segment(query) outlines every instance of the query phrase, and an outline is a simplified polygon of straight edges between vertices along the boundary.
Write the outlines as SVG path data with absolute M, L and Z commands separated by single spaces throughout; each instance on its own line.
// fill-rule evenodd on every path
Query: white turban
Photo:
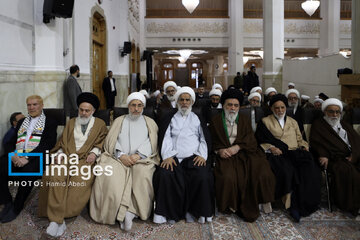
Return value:
M 305 100 L 309 100 L 311 98 L 309 96 L 305 95 L 301 95 L 301 99 Z
M 181 89 L 181 86 L 177 86 L 176 89 L 177 90 Z
M 295 87 L 295 84 L 291 82 L 290 83 L 289 81 L 288 86 L 291 86 Z
M 322 104 L 324 101 L 318 97 L 319 98 L 315 98 L 314 100 L 314 104 L 316 102 L 320 102 Z
M 154 97 L 156 97 L 160 94 L 160 90 L 157 90 L 153 93 Z
M 144 95 L 142 93 L 138 92 L 134 92 L 130 94 L 127 98 L 127 105 L 129 105 L 132 100 L 140 100 L 144 105 L 145 108 L 146 104 L 146 99 Z
M 193 102 L 194 103 L 196 99 L 194 90 L 191 88 L 186 86 L 184 87 L 180 87 L 182 88 L 178 90 L 175 95 L 175 101 L 177 104 L 178 99 L 181 94 L 186 93 L 190 94 L 191 98 L 192 98 Z
M 339 106 L 341 111 L 343 110 L 343 105 L 341 101 L 335 98 L 330 98 L 326 100 L 322 103 L 322 111 L 324 112 L 325 109 L 330 105 L 334 105 Z
M 261 94 L 257 92 L 255 92 L 251 93 L 248 97 L 248 100 L 252 99 L 254 97 L 258 97 L 260 102 L 261 100 Z
M 209 97 L 213 96 L 211 95 L 216 95 L 221 97 L 222 93 L 221 90 L 217 89 L 212 89 L 209 94 Z
M 285 96 L 286 94 L 287 99 L 288 98 L 289 94 L 294 93 L 296 94 L 298 98 L 300 98 L 300 94 L 298 90 L 294 89 L 289 89 L 288 91 L 287 89 Z
M 274 94 L 277 94 L 277 90 L 275 88 L 271 87 L 270 87 L 266 89 L 265 92 L 266 97 L 269 93 L 274 92 L 276 93 Z
M 262 88 L 258 86 L 257 87 L 253 87 L 250 92 L 250 94 L 259 90 L 263 91 L 262 90 Z
M 212 89 L 221 88 L 221 91 L 223 91 L 223 87 L 218 83 L 215 83 L 212 87 Z
M 314 99 L 318 99 L 319 97 L 317 94 L 314 98 Z
M 138 91 L 143 94 L 146 98 L 150 98 L 149 94 L 148 93 L 145 89 Z
M 166 89 L 171 86 L 175 88 L 176 91 L 177 89 L 177 84 L 173 81 L 168 81 L 164 83 L 164 91 L 166 94 Z

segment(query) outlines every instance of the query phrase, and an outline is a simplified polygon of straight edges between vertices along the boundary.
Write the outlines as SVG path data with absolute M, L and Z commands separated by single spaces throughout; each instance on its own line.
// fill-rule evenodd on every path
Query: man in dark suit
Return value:
M 26 100 L 27 108 L 28 112 L 28 116 L 17 123 L 16 133 L 10 140 L 12 147 L 9 151 L 11 152 L 15 150 L 19 153 L 33 153 L 42 154 L 44 160 L 40 166 L 40 161 L 38 156 L 20 156 L 16 154 L 11 157 L 10 163 L 8 159 L 8 152 L 0 159 L 0 205 L 5 205 L 3 209 L 0 213 L 0 221 L 3 223 L 9 222 L 15 219 L 23 209 L 26 200 L 30 194 L 32 189 L 35 184 L 34 182 L 41 177 L 32 175 L 24 176 L 19 176 L 19 175 L 39 172 L 41 168 L 44 169 L 45 165 L 46 151 L 50 151 L 55 145 L 57 137 L 57 123 L 50 117 L 45 115 L 43 111 L 43 99 L 37 95 L 31 95 Z M 14 182 L 21 182 L 26 183 L 19 186 L 14 201 L 10 192 L 9 187 Z M 9 171 L 8 171 L 9 163 L 11 165 L 12 172 L 18 174 L 18 176 L 9 176 Z
M 107 109 L 112 109 L 114 106 L 115 101 L 115 97 L 117 94 L 117 92 L 115 84 L 115 79 L 112 77 L 113 75 L 112 71 L 108 71 L 108 77 L 104 78 L 102 86 L 102 90 L 103 89 L 106 101 L 106 105 Z
M 82 93 L 82 90 L 78 83 L 76 79 L 80 77 L 80 70 L 78 66 L 73 64 L 70 68 L 70 75 L 67 79 L 64 84 L 64 108 L 66 115 L 66 116 L 70 116 L 70 113 L 72 113 L 76 112 L 78 108 L 76 100 L 78 96 Z

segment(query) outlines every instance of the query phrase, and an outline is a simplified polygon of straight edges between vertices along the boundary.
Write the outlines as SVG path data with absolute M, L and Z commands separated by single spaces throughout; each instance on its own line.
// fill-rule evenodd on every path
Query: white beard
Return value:
M 191 106 L 188 108 L 181 108 L 180 104 L 178 104 L 178 112 L 179 110 L 183 117 L 184 116 L 188 116 L 192 109 L 192 106 Z
M 298 106 L 298 102 L 294 103 L 292 103 L 288 102 L 289 107 L 293 107 L 295 110 Z
M 324 118 L 327 123 L 332 127 L 334 127 L 338 125 L 340 121 L 340 117 L 329 117 L 325 115 Z
M 167 96 L 167 97 L 170 102 L 175 101 L 175 95 L 172 96 L 168 95 Z
M 281 114 L 283 115 L 278 115 L 274 113 L 275 118 L 278 120 L 283 120 L 285 116 L 285 113 Z
M 84 125 L 88 124 L 92 116 L 91 114 L 91 116 L 87 117 L 89 118 L 83 117 L 78 116 L 77 119 L 77 120 L 80 125 Z
M 134 120 L 140 119 L 138 118 L 142 115 L 143 111 L 142 109 L 142 112 L 140 114 L 136 115 L 129 112 L 129 119 L 132 121 L 136 121 Z
M 229 111 L 224 109 L 225 114 L 225 118 L 232 124 L 230 125 L 233 125 L 238 115 L 238 111 Z

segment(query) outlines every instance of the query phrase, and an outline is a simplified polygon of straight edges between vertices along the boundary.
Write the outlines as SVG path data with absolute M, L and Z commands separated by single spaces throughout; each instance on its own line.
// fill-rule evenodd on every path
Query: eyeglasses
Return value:
M 298 98 L 296 97 L 290 97 L 287 99 L 291 101 L 292 100 L 298 100 Z
M 341 111 L 339 110 L 326 110 L 326 112 L 328 112 L 330 114 L 337 114 L 335 115 L 341 114 Z
M 174 88 L 173 90 L 167 90 L 166 93 L 174 93 L 175 92 Z

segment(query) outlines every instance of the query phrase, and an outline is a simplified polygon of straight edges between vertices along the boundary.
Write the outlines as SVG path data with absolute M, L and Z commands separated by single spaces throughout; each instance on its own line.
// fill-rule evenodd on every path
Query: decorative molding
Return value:
M 351 20 L 343 20 L 341 21 L 340 22 L 340 27 L 339 25 L 340 33 L 341 34 L 351 35 Z
M 319 34 L 320 32 L 320 21 L 314 20 L 306 20 L 298 21 L 290 20 L 285 20 L 284 30 L 285 34 L 293 34 L 302 35 L 315 34 Z
M 130 24 L 135 30 L 138 34 L 140 31 L 140 19 L 139 4 L 139 0 L 128 0 L 128 21 Z
M 208 33 L 217 34 L 222 34 L 227 35 L 229 30 L 228 21 L 219 21 L 179 21 L 167 22 L 147 21 L 146 26 L 146 30 L 147 34 L 171 33 L 181 34 L 185 33 L 189 34 L 196 34 L 194 33 L 203 34 L 210 34 Z

